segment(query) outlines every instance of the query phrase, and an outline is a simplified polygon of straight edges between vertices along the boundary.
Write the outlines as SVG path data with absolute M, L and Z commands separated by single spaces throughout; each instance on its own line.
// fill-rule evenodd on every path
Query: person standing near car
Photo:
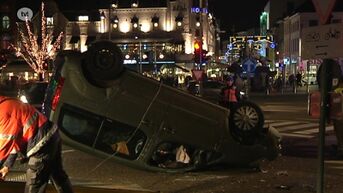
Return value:
M 4 180 L 14 163 L 19 153 L 20 154 L 25 155 L 28 160 L 28 167 L 26 177 L 25 193 L 44 193 L 49 179 L 51 180 L 58 193 L 71 193 L 73 192 L 71 184 L 68 176 L 65 172 L 62 165 L 61 150 L 61 140 L 59 135 L 57 126 L 51 122 L 41 113 L 32 106 L 28 104 L 25 104 L 14 98 L 0 96 L 0 167 L 0 179 Z
M 222 98 L 221 97 L 221 102 L 222 106 L 226 107 L 230 109 L 231 109 L 236 105 L 239 100 L 240 96 L 239 97 L 239 92 L 235 84 L 234 83 L 234 78 L 230 76 L 226 79 L 226 86 L 223 88 L 222 89 L 220 94 Z

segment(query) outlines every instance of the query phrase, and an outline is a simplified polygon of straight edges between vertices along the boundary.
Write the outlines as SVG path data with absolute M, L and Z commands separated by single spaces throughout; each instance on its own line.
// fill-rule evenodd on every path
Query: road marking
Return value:
M 280 128 L 279 131 L 284 131 L 295 130 L 309 128 L 313 128 L 314 126 L 318 126 L 318 124 L 316 123 L 302 123 L 298 125 L 294 125 Z
M 279 122 L 270 124 L 268 125 L 275 127 L 289 125 L 300 123 L 297 121 L 282 121 L 284 122 Z
M 339 164 L 343 165 L 343 160 L 325 160 L 325 163 L 332 164 Z
M 305 138 L 309 138 L 307 139 L 312 138 L 314 137 L 311 135 L 304 135 L 292 133 L 281 133 L 282 136 L 294 137 Z
M 70 149 L 68 150 L 62 150 L 62 153 L 68 153 L 75 152 L 75 150 Z
M 301 131 L 297 131 L 293 133 L 302 134 L 311 134 L 318 133 L 319 131 L 319 127 L 317 128 L 312 129 Z M 333 126 L 330 126 L 326 127 L 325 131 L 332 131 L 334 130 Z
M 224 176 L 216 175 L 205 175 L 203 176 L 183 176 L 174 180 L 175 181 L 206 181 L 220 179 L 224 179 L 230 177 L 225 175 Z
M 326 165 L 327 163 L 327 167 L 332 169 L 343 170 L 343 160 L 326 160 L 324 161 Z
M 319 123 L 315 123 L 312 121 L 307 121 L 309 122 L 304 121 L 300 121 L 282 120 L 265 120 L 265 127 L 271 126 L 276 128 L 280 133 L 283 136 L 293 137 L 306 138 L 311 138 L 315 137 L 318 133 L 319 129 Z M 326 133 L 334 130 L 333 125 L 327 125 L 325 129 Z

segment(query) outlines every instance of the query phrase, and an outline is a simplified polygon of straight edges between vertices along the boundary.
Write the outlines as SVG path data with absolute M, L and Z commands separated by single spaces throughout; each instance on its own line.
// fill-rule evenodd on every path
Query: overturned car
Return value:
M 99 41 L 93 43 L 86 52 L 82 53 L 74 51 L 60 51 L 55 61 L 55 71 L 47 89 L 43 110 L 51 120 L 59 125 L 64 142 L 75 148 L 134 167 L 155 171 L 178 172 L 189 171 L 221 163 L 237 166 L 246 166 L 257 163 L 262 159 L 274 160 L 278 157 L 280 150 L 280 134 L 273 128 L 264 128 L 264 119 L 262 111 L 256 104 L 246 101 L 241 102 L 232 111 L 181 90 L 171 87 L 126 68 L 123 64 L 122 53 L 116 45 L 107 41 Z

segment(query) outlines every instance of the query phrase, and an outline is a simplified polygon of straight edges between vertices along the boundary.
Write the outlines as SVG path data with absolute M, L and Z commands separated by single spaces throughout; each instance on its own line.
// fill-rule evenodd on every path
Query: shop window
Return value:
M 10 26 L 10 18 L 8 16 L 4 16 L 2 19 L 2 28 L 4 29 L 8 29 Z

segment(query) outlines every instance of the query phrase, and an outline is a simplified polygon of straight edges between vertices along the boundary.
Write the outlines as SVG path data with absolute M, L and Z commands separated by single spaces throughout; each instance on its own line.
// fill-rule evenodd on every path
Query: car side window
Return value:
M 98 129 L 101 123 L 101 118 L 97 116 L 90 114 L 80 112 L 74 113 L 76 112 L 71 111 L 67 108 L 63 109 L 63 115 L 61 118 L 61 123 L 63 132 L 67 134 L 68 136 L 69 137 L 79 142 L 88 146 L 94 146 L 96 137 L 97 135 Z
M 105 119 L 99 131 L 95 146 L 95 148 L 110 154 L 112 154 L 129 159 L 133 159 L 137 158 L 142 149 L 146 139 L 146 137 L 141 130 L 136 130 L 136 128 L 120 122 L 108 119 Z
M 123 123 L 105 118 L 77 108 L 70 105 L 64 105 L 61 110 L 62 114 L 60 124 L 61 122 L 63 132 L 69 137 L 78 142 L 88 146 L 95 149 L 111 155 L 118 156 L 128 159 L 136 159 L 139 155 L 142 150 L 146 140 L 146 136 L 141 130 L 137 130 L 136 128 Z
M 153 153 L 149 163 L 152 166 L 163 168 L 172 169 L 179 169 L 193 167 L 201 167 L 201 165 L 205 165 L 210 162 L 219 159 L 222 155 L 221 153 L 211 150 L 207 150 L 194 147 L 188 144 L 182 144 L 170 141 L 164 141 L 157 145 L 155 150 Z

